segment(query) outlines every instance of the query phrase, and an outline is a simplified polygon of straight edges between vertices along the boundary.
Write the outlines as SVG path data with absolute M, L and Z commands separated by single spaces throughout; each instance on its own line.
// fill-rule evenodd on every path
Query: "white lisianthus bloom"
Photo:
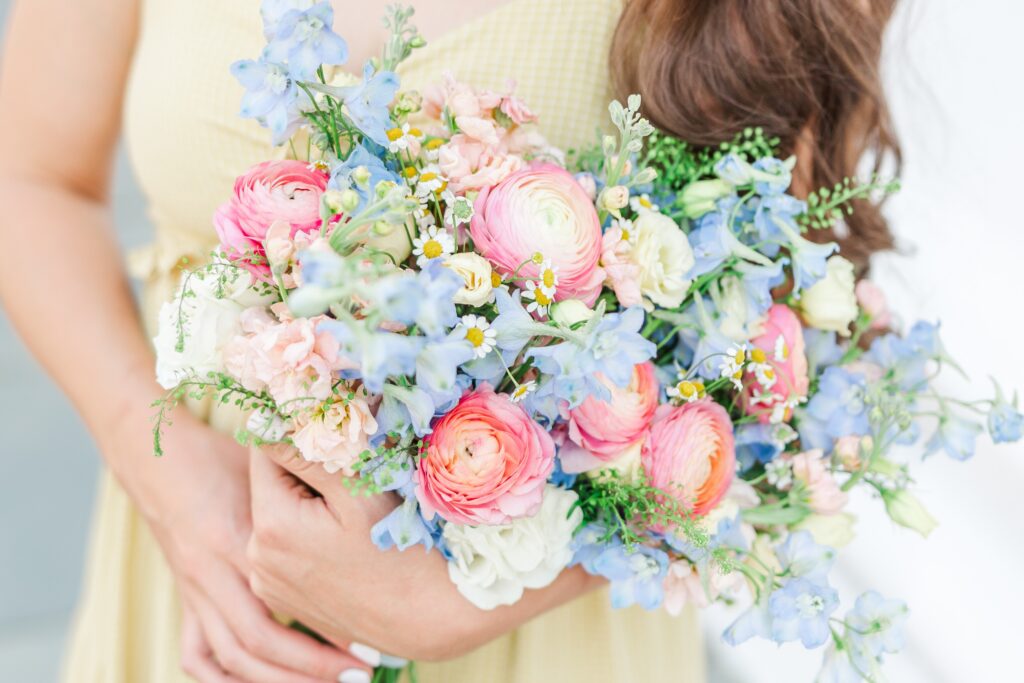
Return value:
M 158 333 L 153 340 L 157 357 L 157 382 L 165 388 L 170 390 L 188 376 L 205 377 L 208 373 L 224 371 L 222 348 L 240 331 L 239 317 L 246 308 L 270 304 L 271 297 L 261 295 L 252 288 L 252 277 L 246 270 L 226 266 L 207 269 L 203 274 L 189 277 L 173 300 L 164 304 L 159 313 Z
M 444 527 L 444 538 L 452 557 L 448 564 L 449 576 L 462 595 L 479 608 L 489 610 L 501 605 L 509 605 L 518 601 L 526 588 L 537 589 L 549 586 L 568 564 L 573 556 L 569 545 L 582 519 L 582 511 L 577 508 L 568 513 L 579 497 L 573 492 L 547 484 L 541 508 L 535 516 L 516 519 L 508 524 L 476 527 L 450 523 Z
M 462 252 L 451 255 L 447 258 L 444 265 L 456 272 L 464 281 L 464 285 L 453 297 L 454 303 L 475 306 L 481 306 L 492 300 L 493 285 L 492 276 L 493 269 L 490 263 L 480 255 L 470 252 Z
M 630 260 L 639 266 L 639 284 L 642 295 L 655 305 L 665 308 L 677 308 L 683 301 L 692 282 L 686 276 L 695 263 L 694 253 L 686 235 L 671 218 L 656 212 L 643 212 L 632 222 L 635 235 Z
M 850 336 L 850 324 L 857 318 L 859 310 L 855 293 L 855 275 L 853 263 L 842 257 L 837 255 L 829 258 L 826 264 L 827 270 L 824 278 L 802 293 L 800 301 L 800 310 L 805 321 L 812 327 L 822 330 L 836 332 L 842 336 Z

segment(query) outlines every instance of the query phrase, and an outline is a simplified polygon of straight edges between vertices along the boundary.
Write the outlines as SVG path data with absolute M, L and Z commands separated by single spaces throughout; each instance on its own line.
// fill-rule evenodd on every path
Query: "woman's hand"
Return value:
M 365 498 L 352 495 L 344 485 L 341 476 L 327 474 L 319 464 L 305 462 L 292 447 L 278 446 L 253 450 L 250 466 L 252 485 L 254 531 L 249 547 L 252 588 L 273 610 L 288 614 L 341 647 L 357 640 L 385 652 L 415 660 L 436 661 L 464 654 L 524 622 L 600 584 L 599 580 L 577 569 L 566 571 L 551 587 L 527 592 L 519 603 L 483 612 L 462 597 L 449 578 L 445 562 L 439 553 L 418 549 L 382 552 L 370 541 L 370 528 L 398 504 L 390 494 Z
M 160 460 L 149 455 L 149 444 L 129 446 L 136 448 L 130 472 L 120 473 L 162 548 L 176 580 L 183 603 L 182 667 L 201 683 L 247 682 L 256 683 L 310 683 L 339 680 L 339 675 L 349 670 L 370 671 L 366 664 L 341 651 L 279 624 L 249 588 L 245 548 L 251 531 L 247 451 L 230 439 L 181 410 L 165 436 L 166 455 Z M 133 441 L 124 437 L 115 441 L 123 448 Z M 126 462 L 127 456 L 110 458 L 116 462 Z

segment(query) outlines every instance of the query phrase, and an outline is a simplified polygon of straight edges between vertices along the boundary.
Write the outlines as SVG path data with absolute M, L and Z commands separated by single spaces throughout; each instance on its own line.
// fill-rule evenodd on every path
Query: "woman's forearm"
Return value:
M 150 402 L 160 394 L 153 377 L 151 349 L 142 332 L 113 231 L 107 205 L 57 184 L 9 175 L 0 175 L 0 238 L 5 256 L 0 271 L 0 297 L 11 320 L 37 359 L 64 390 L 100 444 L 120 433 L 126 421 L 142 418 Z M 126 462 L 109 462 L 120 475 L 126 468 Z M 124 449 L 104 449 L 104 453 L 121 453 Z

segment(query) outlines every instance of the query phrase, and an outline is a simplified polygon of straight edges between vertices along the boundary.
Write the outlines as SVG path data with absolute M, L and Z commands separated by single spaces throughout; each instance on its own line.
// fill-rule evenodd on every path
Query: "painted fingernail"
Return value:
M 360 669 L 350 669 L 341 673 L 338 678 L 338 683 L 370 683 L 371 677 L 369 673 Z
M 408 660 L 403 658 L 385 654 L 381 654 L 380 659 L 380 666 L 387 667 L 385 668 L 400 669 L 408 665 Z
M 382 657 L 379 651 L 369 646 L 354 642 L 348 648 L 351 655 L 372 667 L 380 666 Z

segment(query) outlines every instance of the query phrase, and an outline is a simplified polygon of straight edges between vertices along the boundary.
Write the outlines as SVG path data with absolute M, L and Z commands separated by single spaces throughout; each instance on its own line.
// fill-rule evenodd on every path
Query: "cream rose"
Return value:
M 656 305 L 665 308 L 676 308 L 683 302 L 691 282 L 686 276 L 695 263 L 694 253 L 686 235 L 671 218 L 656 212 L 644 212 L 633 221 L 635 236 L 630 259 L 640 267 L 639 281 L 641 294 Z
M 843 336 L 850 336 L 849 326 L 858 316 L 858 306 L 855 294 L 855 276 L 853 263 L 842 257 L 837 255 L 829 258 L 826 264 L 827 268 L 826 277 L 802 293 L 800 301 L 800 311 L 806 323 L 812 327 L 827 331 L 834 331 Z
M 575 493 L 548 484 L 544 490 L 543 503 L 535 516 L 516 519 L 508 524 L 471 526 L 449 523 L 443 528 L 444 539 L 452 557 L 448 564 L 449 576 L 462 595 L 479 608 L 487 610 L 517 602 L 526 588 L 537 589 L 549 586 L 568 564 L 573 556 L 570 546 L 575 530 L 583 520 L 580 508 L 572 509 L 578 498 Z
M 453 297 L 455 303 L 476 306 L 480 306 L 486 303 L 491 299 L 493 290 L 492 277 L 492 267 L 486 259 L 477 254 L 470 252 L 455 253 L 445 261 L 445 265 L 462 277 L 465 284 Z
M 157 358 L 157 382 L 166 389 L 172 389 L 188 376 L 205 377 L 211 372 L 224 371 L 223 348 L 240 330 L 240 316 L 246 308 L 268 304 L 271 298 L 259 296 L 252 288 L 252 277 L 248 271 L 225 265 L 189 277 L 183 287 L 187 286 L 189 295 L 182 297 L 182 288 L 173 300 L 164 304 L 159 313 L 158 333 L 153 341 Z

